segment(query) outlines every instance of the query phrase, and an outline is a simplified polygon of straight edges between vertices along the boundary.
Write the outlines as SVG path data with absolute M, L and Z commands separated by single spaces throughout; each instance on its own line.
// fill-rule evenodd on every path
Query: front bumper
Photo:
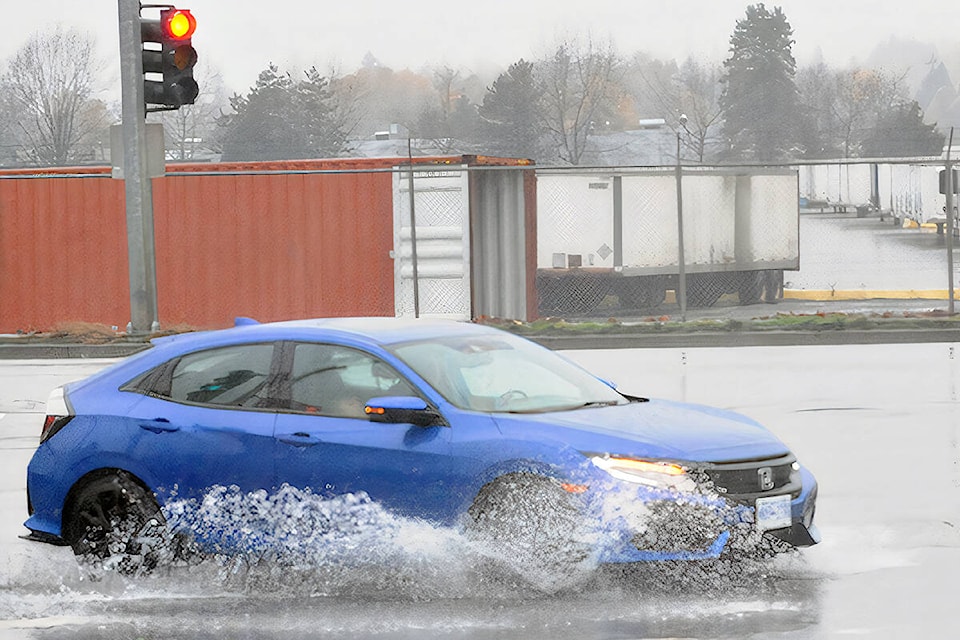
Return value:
M 753 506 L 732 501 L 714 494 L 683 494 L 620 486 L 615 499 L 603 498 L 600 517 L 604 522 L 599 531 L 598 561 L 602 563 L 623 563 L 678 560 L 706 560 L 720 557 L 735 536 L 738 540 L 751 537 L 757 540 L 773 538 L 792 547 L 810 546 L 820 542 L 820 534 L 814 522 L 818 486 L 811 473 L 801 467 L 800 473 L 802 484 L 798 495 L 791 500 L 792 526 L 760 532 L 756 528 Z M 611 519 L 609 502 L 620 505 L 619 512 Z M 632 508 L 623 509 L 624 504 L 632 504 Z

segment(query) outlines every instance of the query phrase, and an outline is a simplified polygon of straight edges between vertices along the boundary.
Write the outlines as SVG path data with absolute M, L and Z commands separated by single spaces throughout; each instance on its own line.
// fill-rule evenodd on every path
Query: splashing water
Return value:
M 402 599 L 491 595 L 487 591 L 514 597 L 508 585 L 523 593 L 555 593 L 593 579 L 598 568 L 595 556 L 581 557 L 574 567 L 561 568 L 540 554 L 541 566 L 531 566 L 500 540 L 493 543 L 471 532 L 392 515 L 363 492 L 329 497 L 286 485 L 275 492 L 244 492 L 236 487 L 215 486 L 199 499 L 169 501 L 162 509 L 166 525 L 153 521 L 136 534 L 138 554 L 130 554 L 130 545 L 107 541 L 115 555 L 81 567 L 78 580 L 102 583 L 101 588 L 110 588 L 119 575 L 162 583 L 170 575 L 177 582 L 189 574 L 208 582 L 212 577 L 226 592 L 272 592 L 290 590 L 300 595 L 382 594 L 385 590 Z M 607 569 L 606 575 L 655 572 L 670 577 L 666 582 L 679 585 L 705 565 L 721 575 L 743 572 L 731 567 L 744 561 L 745 554 L 736 554 L 736 563 L 715 564 L 682 562 L 645 564 L 631 570 Z M 610 500 L 603 511 L 630 520 L 639 531 L 652 531 L 649 505 Z M 603 533 L 592 529 L 575 543 L 598 543 Z M 756 537 L 743 539 L 745 545 L 756 543 Z M 533 527 L 537 524 L 520 522 L 514 526 Z M 559 555 L 568 550 L 557 544 Z M 118 531 L 131 535 L 120 525 Z
M 449 594 L 449 590 L 462 588 L 472 566 L 466 541 L 453 530 L 435 527 L 418 520 L 396 518 L 363 493 L 326 497 L 285 485 L 274 494 L 263 491 L 244 493 L 235 487 L 214 487 L 199 501 L 174 501 L 164 508 L 171 533 L 190 535 L 187 556 L 219 566 L 219 577 L 227 589 L 279 590 L 290 589 L 299 594 L 332 595 L 361 592 L 379 593 L 390 587 L 396 593 L 411 591 L 419 597 Z
M 613 616 L 687 620 L 692 611 L 710 611 L 723 616 L 772 607 L 793 597 L 776 586 L 799 581 L 808 585 L 808 569 L 792 554 L 767 561 L 721 559 L 714 561 L 597 566 L 591 557 L 569 570 L 526 565 L 501 545 L 492 545 L 467 531 L 394 516 L 362 493 L 329 497 L 286 486 L 275 492 L 243 492 L 235 487 L 214 487 L 199 499 L 170 501 L 162 510 L 167 523 L 161 532 L 141 532 L 141 557 L 153 553 L 157 561 L 154 571 L 118 571 L 120 567 L 139 566 L 122 552 L 93 567 L 62 566 L 70 559 L 69 549 L 28 544 L 26 551 L 39 559 L 30 575 L 24 574 L 0 586 L 0 639 L 4 620 L 28 619 L 53 626 L 90 624 L 101 619 L 140 624 L 145 617 L 164 633 L 178 631 L 163 613 L 172 606 L 200 626 L 212 609 L 278 617 L 280 626 L 298 623 L 304 612 L 316 611 L 314 623 L 334 628 L 376 631 L 383 625 L 426 624 L 430 629 L 512 624 L 511 619 L 547 621 L 577 612 L 591 620 L 597 607 Z M 647 510 L 622 503 L 610 507 L 641 524 Z M 452 621 L 429 618 L 437 601 L 457 613 Z M 226 631 L 242 623 L 223 613 L 216 621 Z M 741 599 L 725 605 L 713 602 L 717 594 Z M 763 599 L 772 592 L 780 599 L 770 605 Z M 501 611 L 500 618 L 490 618 L 489 611 Z

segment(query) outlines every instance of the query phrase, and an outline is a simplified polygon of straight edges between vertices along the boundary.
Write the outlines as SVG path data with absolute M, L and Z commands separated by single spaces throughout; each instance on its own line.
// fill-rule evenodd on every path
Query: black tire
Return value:
M 536 286 L 538 301 L 538 310 L 540 314 L 551 314 L 560 312 L 562 307 L 563 293 L 560 277 L 554 277 L 538 275 L 536 279 Z
M 149 573 L 156 567 L 160 559 L 165 521 L 154 496 L 130 475 L 120 470 L 92 478 L 83 484 L 72 497 L 65 513 L 63 535 L 81 564 L 98 568 L 111 568 L 124 575 L 141 575 Z
M 765 283 L 764 272 L 760 271 L 747 271 L 739 274 L 738 291 L 739 304 L 742 306 L 759 303 L 764 294 Z
M 724 293 L 722 283 L 719 277 L 712 274 L 692 274 L 687 277 L 686 293 L 688 306 L 696 308 L 704 308 L 711 307 L 716 303 L 720 296 Z
M 468 512 L 467 530 L 535 586 L 548 590 L 563 586 L 580 576 L 583 563 L 590 558 L 591 548 L 586 539 L 587 526 L 583 513 L 583 506 L 578 496 L 563 489 L 559 481 L 530 473 L 514 473 L 500 477 L 484 486 L 478 494 Z
M 563 283 L 566 293 L 566 307 L 570 312 L 581 313 L 592 311 L 597 308 L 607 295 L 609 288 L 608 282 L 603 278 L 584 273 L 576 273 L 563 279 Z
M 647 277 L 623 277 L 616 284 L 615 291 L 618 297 L 621 308 L 630 309 L 652 309 L 662 304 L 665 298 L 666 286 L 662 278 L 655 276 Z
M 537 283 L 539 306 L 539 312 L 549 314 L 584 313 L 594 310 L 603 300 L 609 291 L 609 283 L 603 278 L 587 273 L 583 273 L 574 271 L 560 276 L 538 276 Z
M 784 274 L 783 270 L 765 270 L 763 274 L 764 287 L 763 300 L 765 303 L 774 304 L 783 299 L 784 283 Z

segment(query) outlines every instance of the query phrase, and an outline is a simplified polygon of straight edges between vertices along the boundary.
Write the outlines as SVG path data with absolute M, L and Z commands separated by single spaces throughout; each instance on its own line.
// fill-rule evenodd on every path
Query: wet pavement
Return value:
M 960 465 L 958 461 L 960 344 L 937 343 L 894 345 L 571 351 L 567 355 L 631 393 L 706 403 L 741 411 L 764 423 L 788 443 L 821 482 L 817 520 L 824 539 L 821 545 L 770 561 L 688 563 L 592 568 L 555 591 L 533 589 L 524 576 L 495 571 L 477 561 L 456 533 L 411 522 L 372 531 L 387 541 L 357 546 L 355 554 L 332 561 L 322 556 L 294 567 L 272 562 L 234 565 L 209 561 L 137 579 L 110 574 L 95 582 L 78 569 L 69 550 L 21 540 L 25 515 L 24 472 L 39 433 L 46 394 L 56 385 L 91 373 L 107 361 L 12 361 L 0 363 L 0 611 L 0 639 L 304 638 L 309 637 L 380 638 L 746 638 L 951 637 L 955 630 L 955 576 L 960 568 Z

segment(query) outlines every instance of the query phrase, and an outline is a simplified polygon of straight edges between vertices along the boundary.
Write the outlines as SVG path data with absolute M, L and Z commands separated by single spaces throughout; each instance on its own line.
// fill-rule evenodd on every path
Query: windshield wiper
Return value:
M 575 407 L 572 409 L 578 409 L 599 407 L 608 406 L 614 406 L 619 404 L 619 401 L 615 400 L 609 400 L 607 401 L 589 401 Z
M 513 410 L 507 411 L 507 413 L 520 414 L 545 413 L 570 411 L 588 408 L 619 405 L 619 402 L 615 400 L 607 401 L 590 401 L 573 405 L 565 405 L 541 407 L 527 409 Z

